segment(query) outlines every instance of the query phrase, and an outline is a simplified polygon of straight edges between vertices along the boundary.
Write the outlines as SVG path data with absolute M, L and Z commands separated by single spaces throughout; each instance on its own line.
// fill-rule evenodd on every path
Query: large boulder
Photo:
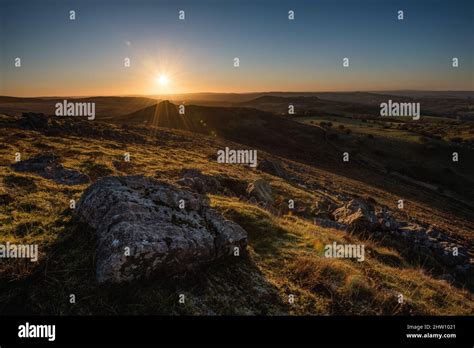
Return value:
M 237 224 L 224 218 L 218 213 L 209 207 L 207 200 L 201 195 L 182 190 L 170 184 L 145 176 L 105 177 L 92 185 L 84 192 L 77 207 L 77 214 L 95 230 L 98 237 L 96 274 L 98 282 L 109 281 L 116 282 L 127 281 L 160 273 L 165 274 L 173 274 L 195 269 L 204 264 L 226 255 L 232 254 L 236 247 L 243 251 L 247 243 L 247 233 Z
M 271 186 L 268 182 L 263 179 L 258 179 L 248 185 L 247 189 L 247 193 L 250 197 L 255 199 L 258 203 L 262 203 L 266 205 L 274 203 L 274 200 Z
M 361 199 L 353 199 L 348 202 L 334 211 L 333 214 L 335 221 L 348 225 L 350 231 L 352 232 L 361 233 L 370 232 L 379 227 L 379 223 L 372 206 Z

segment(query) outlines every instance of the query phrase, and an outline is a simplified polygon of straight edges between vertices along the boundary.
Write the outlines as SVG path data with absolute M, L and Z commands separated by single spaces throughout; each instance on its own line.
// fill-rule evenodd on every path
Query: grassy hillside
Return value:
M 423 261 L 410 259 L 400 250 L 387 247 L 376 241 L 333 229 L 316 226 L 309 217 L 296 213 L 276 214 L 234 194 L 253 180 L 264 177 L 271 185 L 279 202 L 294 199 L 298 205 L 311 205 L 330 194 L 367 196 L 377 203 L 394 209 L 399 196 L 406 199 L 408 212 L 415 218 L 443 228 L 451 235 L 471 240 L 473 230 L 468 218 L 432 203 L 437 193 L 424 192 L 400 182 L 385 180 L 379 174 L 352 168 L 328 170 L 332 159 L 327 157 L 324 167 L 310 163 L 314 149 L 307 154 L 296 153 L 292 157 L 284 142 L 280 147 L 264 146 L 266 138 L 242 137 L 244 145 L 233 143 L 239 138 L 234 131 L 222 135 L 216 132 L 196 133 L 183 130 L 106 124 L 94 123 L 94 133 L 68 131 L 55 135 L 37 131 L 20 129 L 14 117 L 2 115 L 0 119 L 0 175 L 1 179 L 0 240 L 15 243 L 39 243 L 40 259 L 38 263 L 23 260 L 0 262 L 0 313 L 67 314 L 246 314 L 271 315 L 282 314 L 303 315 L 361 314 L 466 315 L 474 312 L 474 299 L 470 291 L 436 278 L 424 265 Z M 209 265 L 202 272 L 173 277 L 156 277 L 149 280 L 117 285 L 100 285 L 95 281 L 94 266 L 95 237 L 92 231 L 77 220 L 69 206 L 69 199 L 79 199 L 87 185 L 64 186 L 34 174 L 16 172 L 11 168 L 16 151 L 25 159 L 51 152 L 60 158 L 64 167 L 81 171 L 94 181 L 106 175 L 143 174 L 173 183 L 178 180 L 183 169 L 197 169 L 220 180 L 233 194 L 208 194 L 211 204 L 225 216 L 241 225 L 249 234 L 248 253 L 239 258 Z M 265 158 L 280 161 L 292 179 L 288 180 L 242 166 L 217 164 L 216 150 L 228 146 L 236 148 L 259 145 L 259 161 Z M 361 263 L 351 259 L 328 259 L 323 256 L 323 246 L 334 241 L 341 243 L 363 243 L 366 247 L 366 261 Z M 314 129 L 315 143 L 328 147 L 321 131 Z M 292 129 L 304 138 L 301 125 L 295 124 Z M 179 304 L 177 296 L 182 293 L 186 295 L 186 304 Z M 131 162 L 123 162 L 124 152 L 130 152 Z M 70 294 L 76 294 L 76 304 L 69 303 Z M 399 293 L 404 294 L 404 304 L 398 302 Z M 295 303 L 289 303 L 289 295 L 295 295 Z
M 24 112 L 34 112 L 43 113 L 47 115 L 55 115 L 55 103 L 63 103 L 65 99 L 71 102 L 89 103 L 93 102 L 97 105 L 96 114 L 96 118 L 109 118 L 111 115 L 116 116 L 127 114 L 139 109 L 155 104 L 157 100 L 153 98 L 141 97 L 56 97 L 34 98 L 25 98 L 0 96 L 0 113 L 5 113 L 15 115 L 20 115 Z
M 446 195 L 455 196 L 461 201 L 469 202 L 471 209 L 474 205 L 474 183 L 472 175 L 474 168 L 474 124 L 470 122 L 424 116 L 420 122 L 391 118 L 383 120 L 328 116 L 309 116 L 295 118 L 298 122 L 325 129 L 332 143 L 343 151 L 348 151 L 359 156 L 362 161 L 369 161 L 385 172 L 399 175 L 416 180 Z M 453 162 L 453 152 L 458 154 L 459 162 Z

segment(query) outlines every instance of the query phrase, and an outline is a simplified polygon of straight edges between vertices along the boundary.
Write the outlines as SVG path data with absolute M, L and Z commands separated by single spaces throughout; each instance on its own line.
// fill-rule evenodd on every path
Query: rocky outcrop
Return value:
M 463 276 L 473 271 L 467 248 L 463 246 L 446 234 L 431 226 L 426 228 L 416 223 L 409 223 L 397 222 L 397 228 L 391 230 L 387 229 L 375 233 L 376 237 L 386 238 L 388 235 L 393 240 L 401 243 L 418 252 L 431 255 L 435 259 L 441 264 L 446 267 L 454 267 L 456 273 Z
M 274 200 L 271 186 L 266 180 L 262 179 L 258 179 L 253 182 L 249 184 L 247 188 L 247 192 L 248 196 L 254 199 L 259 203 L 270 204 L 274 203 Z
M 376 214 L 377 219 L 381 229 L 384 231 L 389 231 L 399 229 L 402 225 L 401 223 L 397 221 L 387 209 L 388 208 L 382 207 Z
M 375 214 L 372 206 L 366 202 L 360 199 L 353 199 L 342 206 L 333 211 L 333 214 L 335 221 L 348 226 L 349 231 L 359 233 L 366 233 L 374 230 L 380 225 Z
M 49 117 L 41 113 L 37 113 L 29 112 L 28 113 L 24 113 L 22 114 L 22 118 L 20 122 L 21 127 L 25 129 L 32 130 L 44 130 L 48 128 L 49 118 Z
M 78 171 L 64 168 L 59 162 L 59 158 L 53 155 L 42 155 L 26 160 L 18 162 L 12 165 L 13 169 L 19 172 L 30 172 L 35 173 L 47 179 L 50 179 L 60 184 L 69 185 L 76 185 L 88 183 L 89 179 L 86 175 Z
M 194 169 L 188 169 L 181 172 L 182 177 L 177 181 L 178 184 L 186 187 L 201 194 L 205 194 L 210 193 L 214 194 L 222 192 L 224 189 L 221 185 L 219 181 L 215 178 L 211 176 L 203 174 L 201 171 Z
M 96 274 L 98 282 L 109 281 L 116 282 L 127 281 L 150 276 L 156 273 L 173 274 L 195 269 L 206 263 L 231 254 L 238 248 L 241 254 L 247 245 L 247 233 L 239 225 L 226 219 L 209 207 L 208 202 L 203 196 L 180 189 L 173 185 L 146 176 L 124 176 L 122 177 L 106 177 L 91 185 L 83 194 L 77 208 L 77 214 L 96 231 L 98 242 L 96 254 Z
M 272 175 L 277 176 L 284 179 L 288 179 L 288 175 L 287 174 L 283 168 L 279 163 L 265 159 L 261 160 L 263 161 L 260 161 L 257 167 L 258 170 L 265 172 Z
M 314 217 L 322 219 L 327 219 L 331 220 L 333 218 L 332 213 L 337 207 L 335 201 L 331 200 L 326 197 L 321 197 L 310 207 L 311 215 Z
M 446 234 L 432 226 L 425 227 L 414 221 L 407 222 L 397 220 L 385 206 L 376 211 L 370 203 L 360 198 L 351 200 L 333 211 L 334 221 L 318 218 L 314 218 L 314 223 L 320 226 L 364 234 L 368 234 L 372 237 L 382 240 L 385 244 L 394 245 L 398 248 L 403 248 L 403 253 L 409 250 L 418 255 L 428 255 L 439 263 L 443 269 L 451 271 L 451 276 L 445 279 L 473 279 L 474 261 L 469 255 L 468 249 Z
M 49 137 L 55 137 L 68 135 L 101 139 L 106 139 L 119 142 L 123 142 L 128 144 L 133 143 L 145 144 L 147 141 L 145 137 L 132 129 L 112 127 L 110 124 L 104 125 L 87 120 L 87 118 L 67 117 L 48 116 L 41 113 L 23 113 L 18 125 L 23 129 L 36 131 L 40 132 Z

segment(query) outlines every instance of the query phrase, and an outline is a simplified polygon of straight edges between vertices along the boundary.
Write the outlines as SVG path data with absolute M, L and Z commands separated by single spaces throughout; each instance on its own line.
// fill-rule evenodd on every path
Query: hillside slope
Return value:
M 38 314 L 123 314 L 274 315 L 278 314 L 313 315 L 355 314 L 360 315 L 407 315 L 472 314 L 474 307 L 472 293 L 461 283 L 443 279 L 443 266 L 426 256 L 417 257 L 407 251 L 406 246 L 386 243 L 371 236 L 348 233 L 333 227 L 314 224 L 311 207 L 321 207 L 328 202 L 339 204 L 346 200 L 361 197 L 378 207 L 387 207 L 398 218 L 433 226 L 458 239 L 472 240 L 473 229 L 468 219 L 432 205 L 433 197 L 403 184 L 389 181 L 371 185 L 377 173 L 365 180 L 309 163 L 318 152 L 300 153 L 307 146 L 291 136 L 286 143 L 281 125 L 296 135 L 309 128 L 321 146 L 325 146 L 324 133 L 313 127 L 289 123 L 279 118 L 280 127 L 268 125 L 268 115 L 263 113 L 257 118 L 232 119 L 233 110 L 215 110 L 216 114 L 203 114 L 204 108 L 189 106 L 186 113 L 200 132 L 140 125 L 154 117 L 154 110 L 128 115 L 136 121 L 123 125 L 94 123 L 93 130 L 88 125 L 71 127 L 63 120 L 49 129 L 23 129 L 20 118 L 5 116 L 0 117 L 0 153 L 2 185 L 0 212 L 2 240 L 19 243 L 39 243 L 41 252 L 39 264 L 21 260 L 0 264 L 0 312 Z M 57 156 L 65 168 L 86 174 L 92 182 L 108 175 L 144 174 L 177 185 L 190 170 L 219 181 L 223 191 L 205 193 L 214 208 L 243 227 L 249 235 L 248 252 L 242 259 L 209 265 L 200 272 L 117 285 L 97 285 L 94 272 L 95 235 L 91 229 L 77 221 L 69 205 L 70 199 L 78 199 L 88 184 L 64 185 L 34 173 L 18 172 L 12 165 L 17 151 L 26 159 L 46 154 Z M 216 150 L 226 147 L 240 148 L 258 144 L 259 162 L 266 160 L 280 165 L 285 175 L 274 175 L 265 170 L 236 165 L 223 165 L 216 162 Z M 324 256 L 324 246 L 334 242 L 366 245 L 366 262 L 349 259 L 329 259 Z M 258 178 L 266 180 L 273 189 L 276 205 L 263 207 L 246 198 L 246 187 Z M 406 198 L 406 210 L 397 212 L 396 203 L 400 196 Z M 293 211 L 283 209 L 289 199 L 294 199 L 297 208 Z M 178 303 L 178 294 L 186 294 L 186 304 Z M 122 161 L 125 151 L 131 155 L 130 163 Z M 76 305 L 69 304 L 69 295 L 76 295 Z M 237 135 L 233 130 L 233 123 L 241 126 Z M 178 127 L 188 129 L 189 123 L 179 123 Z M 324 163 L 331 165 L 331 154 Z M 297 300 L 290 303 L 290 294 Z M 405 300 L 399 303 L 400 293 Z M 417 199 L 408 199 L 417 193 Z
M 337 166 L 340 161 L 334 160 L 337 155 L 332 147 L 328 146 L 325 140 L 325 131 L 295 122 L 285 117 L 275 115 L 267 112 L 249 108 L 212 107 L 192 105 L 185 106 L 185 114 L 179 114 L 178 105 L 166 101 L 162 102 L 123 116 L 113 118 L 111 122 L 120 124 L 159 127 L 174 128 L 226 139 L 254 148 L 261 149 L 292 158 L 296 157 L 303 161 L 313 162 L 318 161 L 321 165 L 325 163 L 332 166 Z

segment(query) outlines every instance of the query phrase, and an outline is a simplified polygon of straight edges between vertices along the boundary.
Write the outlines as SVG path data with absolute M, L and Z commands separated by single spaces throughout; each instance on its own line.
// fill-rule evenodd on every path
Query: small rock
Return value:
M 426 232 L 429 236 L 435 238 L 439 238 L 441 236 L 441 232 L 434 228 L 435 227 L 430 226 Z
M 254 197 L 257 201 L 266 204 L 272 204 L 274 201 L 271 185 L 267 181 L 263 179 L 257 179 L 257 180 L 249 184 L 247 188 L 247 193 L 250 197 Z
M 179 185 L 188 187 L 188 188 L 201 194 L 213 193 L 212 194 L 220 193 L 224 190 L 219 181 L 215 178 L 209 175 L 204 175 L 201 171 L 194 169 L 187 169 L 182 172 L 182 178 L 177 181 Z
M 27 112 L 29 113 L 24 113 L 22 114 L 22 118 L 20 122 L 21 126 L 26 129 L 37 130 L 44 130 L 48 128 L 48 117 L 42 113 L 37 113 Z
M 353 199 L 347 203 L 343 206 L 337 209 L 333 213 L 334 218 L 337 222 L 348 225 L 351 232 L 362 233 L 373 231 L 379 226 L 379 224 L 373 208 L 368 204 L 360 199 Z
M 259 170 L 275 176 L 277 176 L 281 178 L 286 179 L 289 177 L 283 168 L 279 163 L 265 159 L 264 159 L 258 164 L 257 169 Z
M 376 214 L 379 223 L 382 230 L 388 231 L 395 230 L 401 227 L 399 222 L 394 218 L 393 218 L 392 214 L 389 210 L 384 207 Z
M 318 218 L 329 219 L 333 218 L 332 217 L 332 211 L 336 209 L 336 206 L 333 201 L 331 201 L 325 197 L 321 197 L 311 208 L 311 215 Z
M 26 160 L 18 162 L 12 165 L 13 169 L 19 172 L 33 172 L 47 179 L 51 179 L 60 184 L 69 185 L 77 185 L 89 182 L 89 178 L 83 173 L 73 170 L 64 168 L 59 162 L 59 158 L 53 155 L 42 155 L 44 156 L 39 156 Z

